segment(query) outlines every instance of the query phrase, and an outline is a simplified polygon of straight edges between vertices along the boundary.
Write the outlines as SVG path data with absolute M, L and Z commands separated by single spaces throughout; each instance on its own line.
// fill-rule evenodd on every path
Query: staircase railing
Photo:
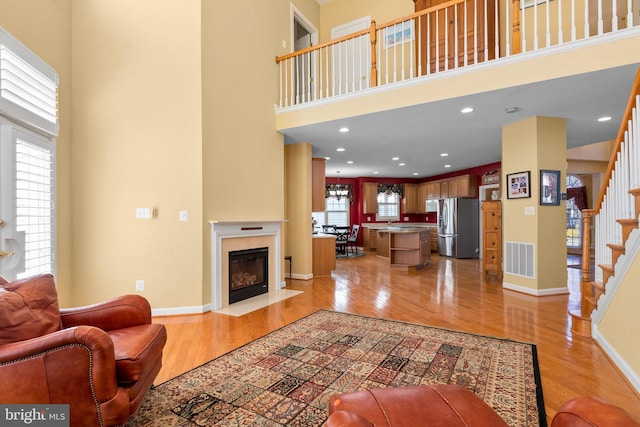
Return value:
M 636 10 L 638 1 L 626 0 L 452 0 L 382 24 L 372 21 L 370 27 L 346 36 L 275 58 L 280 68 L 279 108 L 285 108 L 400 82 L 531 51 L 614 32 L 640 25 L 640 19 Z
M 625 244 L 632 230 L 638 227 L 638 217 L 640 213 L 640 119 L 638 115 L 640 111 L 640 68 L 632 87 L 625 112 L 623 116 L 603 183 L 597 202 L 592 210 L 583 210 L 582 272 L 580 308 L 570 312 L 573 318 L 572 332 L 585 336 L 591 336 L 591 314 L 596 307 L 600 296 L 605 292 L 609 279 L 613 276 L 616 263 L 619 257 L 625 253 Z M 591 248 L 591 227 L 593 223 L 595 242 Z M 591 257 L 592 248 L 595 252 L 595 262 L 592 268 Z

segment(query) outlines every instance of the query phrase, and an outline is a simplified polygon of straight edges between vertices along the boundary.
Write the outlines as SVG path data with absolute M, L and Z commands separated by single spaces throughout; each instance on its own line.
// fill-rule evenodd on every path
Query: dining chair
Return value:
M 348 252 L 349 248 L 354 248 L 354 253 L 358 253 L 358 248 L 357 244 L 359 233 L 360 226 L 356 224 L 355 223 L 352 227 L 351 232 L 347 240 L 347 250 Z

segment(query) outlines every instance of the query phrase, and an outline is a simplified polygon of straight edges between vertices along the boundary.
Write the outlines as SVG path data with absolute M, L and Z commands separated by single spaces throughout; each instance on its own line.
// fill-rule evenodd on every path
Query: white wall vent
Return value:
M 533 243 L 511 242 L 505 242 L 505 252 L 504 263 L 505 273 L 531 278 L 535 278 L 535 267 L 534 263 L 535 259 L 534 253 L 535 247 Z

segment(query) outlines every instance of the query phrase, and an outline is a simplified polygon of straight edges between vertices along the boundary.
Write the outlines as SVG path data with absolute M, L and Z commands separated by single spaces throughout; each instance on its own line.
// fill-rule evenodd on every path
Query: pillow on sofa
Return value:
M 0 344 L 9 343 L 29 339 L 47 334 L 61 329 L 61 324 L 55 284 L 52 274 L 39 275 L 9 283 L 0 284 Z

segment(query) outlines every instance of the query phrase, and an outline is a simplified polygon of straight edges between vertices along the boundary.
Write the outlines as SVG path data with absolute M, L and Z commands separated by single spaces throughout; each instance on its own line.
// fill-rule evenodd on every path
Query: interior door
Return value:
M 53 141 L 5 121 L 0 121 L 0 275 L 11 281 L 37 273 L 54 273 L 55 232 L 54 209 L 54 182 Z
M 369 79 L 370 71 L 370 47 L 369 34 L 354 38 L 335 45 L 332 54 L 332 68 L 335 85 L 334 89 L 336 94 L 342 94 L 364 89 L 369 87 L 370 83 Z M 371 24 L 371 17 L 366 17 L 332 28 L 331 33 L 331 38 L 336 39 L 369 28 Z
M 313 65 L 312 54 L 308 53 L 297 57 L 295 63 L 295 91 L 297 103 L 307 102 L 313 99 L 312 82 L 313 84 Z M 311 34 L 307 33 L 300 36 L 294 41 L 294 51 L 298 51 L 306 48 L 311 47 Z

